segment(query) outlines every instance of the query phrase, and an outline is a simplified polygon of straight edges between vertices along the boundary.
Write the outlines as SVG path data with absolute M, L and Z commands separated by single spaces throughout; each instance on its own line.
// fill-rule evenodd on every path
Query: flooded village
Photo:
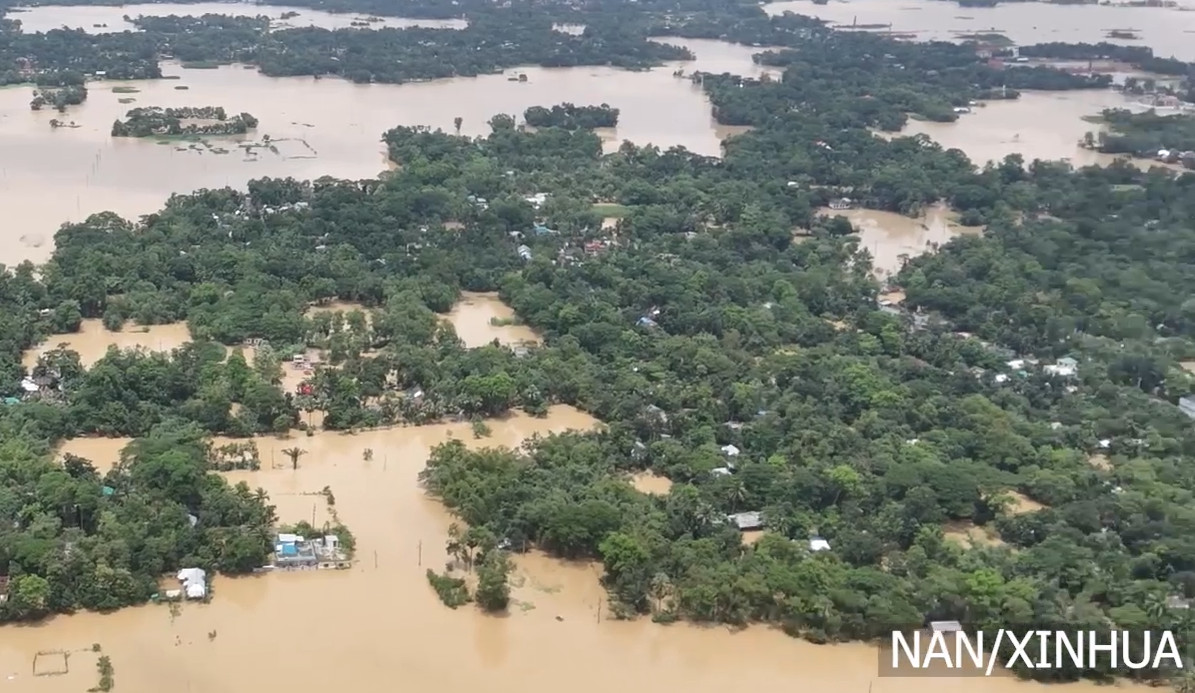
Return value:
M 575 408 L 556 404 L 541 418 L 519 413 L 488 421 L 489 437 L 479 438 L 468 420 L 335 432 L 310 421 L 310 431 L 211 441 L 214 466 L 225 479 L 265 490 L 279 515 L 271 564 L 252 576 L 228 578 L 190 567 L 164 577 L 158 602 L 108 613 L 57 615 L 35 625 L 0 627 L 0 684 L 13 693 L 78 693 L 92 688 L 100 653 L 116 664 L 122 691 L 246 692 L 265 688 L 307 693 L 332 688 L 368 691 L 386 686 L 544 692 L 566 685 L 582 693 L 679 687 L 695 693 L 782 686 L 825 693 L 955 693 L 958 679 L 875 678 L 877 649 L 862 643 L 819 646 L 762 626 L 739 629 L 609 618 L 599 562 L 554 560 L 536 551 L 514 556 L 513 605 L 504 617 L 444 608 L 428 586 L 424 571 L 449 563 L 444 540 L 453 516 L 421 487 L 418 476 L 433 446 L 455 439 L 471 448 L 520 445 L 536 436 L 599 427 L 601 422 Z M 603 137 L 609 150 L 624 140 L 685 148 L 714 157 L 734 130 L 716 124 L 701 88 L 672 74 L 678 69 L 762 76 L 751 49 L 714 40 L 664 39 L 693 49 L 698 60 L 636 73 L 607 68 L 520 68 L 525 84 L 497 75 L 400 85 L 358 85 L 335 79 L 270 78 L 238 65 L 199 70 L 166 65 L 173 80 L 134 82 L 135 95 L 113 90 L 129 83 L 93 82 L 89 100 L 69 113 L 78 128 L 50 129 L 50 113 L 30 112 L 27 88 L 0 88 L 0 204 L 7 212 L 0 263 L 47 260 L 58 225 L 107 209 L 131 218 L 157 210 L 172 193 L 244 183 L 257 177 L 374 177 L 387 165 L 378 133 L 401 123 L 450 130 L 459 116 L 462 134 L 483 135 L 489 116 L 560 101 L 609 102 L 623 111 L 617 128 Z M 772 3 L 768 11 L 810 14 L 841 23 L 882 23 L 925 39 L 950 38 L 962 30 L 999 30 L 1017 41 L 1097 41 L 1108 26 L 1134 26 L 1160 54 L 1195 60 L 1195 12 L 1014 3 L 979 10 L 931 0 L 857 0 L 819 4 L 803 1 Z M 985 104 L 950 124 L 911 121 L 900 135 L 924 135 L 981 163 L 1011 155 L 1103 165 L 1114 159 L 1078 146 L 1093 114 L 1125 104 L 1125 95 L 1112 90 L 1026 95 L 1017 101 Z M 272 140 L 304 143 L 259 157 L 111 138 L 107 131 L 131 98 L 160 107 L 220 103 L 255 114 Z M 846 197 L 818 213 L 848 218 L 881 275 L 895 274 L 904 262 L 960 236 L 983 233 L 941 204 L 912 217 L 858 207 Z M 31 369 L 46 351 L 64 345 L 92 365 L 112 347 L 167 352 L 192 340 L 185 323 L 107 330 L 100 320 L 84 320 L 80 332 L 52 337 L 24 354 L 23 365 Z M 543 341 L 497 294 L 472 292 L 442 317 L 469 349 L 494 342 L 525 349 Z M 90 30 L 127 30 L 123 15 L 226 13 L 228 4 L 118 7 L 35 7 L 18 15 L 31 31 L 67 26 Z M 102 472 L 117 465 L 128 438 L 83 437 L 63 442 L 56 454 L 86 457 Z M 284 363 L 283 390 L 300 395 L 328 354 L 315 348 Z M 1040 693 L 1046 686 L 1000 677 L 965 681 L 967 693 Z M 280 19 L 291 8 L 276 7 L 269 14 L 295 26 L 345 26 L 358 18 L 297 8 L 298 17 Z M 1147 686 L 1080 683 L 1050 686 L 1063 693 L 1144 692 Z M 673 482 L 642 472 L 625 481 L 642 493 L 666 497 Z M 764 535 L 758 512 L 727 516 L 750 544 Z M 954 541 L 978 544 L 994 540 L 972 525 L 949 528 Z M 880 304 L 895 311 L 905 296 L 894 286 Z M 358 304 L 314 306 L 311 313 L 362 309 Z M 351 527 L 355 546 L 348 550 L 335 529 Z M 248 360 L 266 344 L 248 343 L 239 348 Z M 727 475 L 738 453 L 723 447 Z M 810 551 L 831 550 L 830 543 L 815 537 Z M 390 20 L 385 26 L 412 26 L 423 20 Z

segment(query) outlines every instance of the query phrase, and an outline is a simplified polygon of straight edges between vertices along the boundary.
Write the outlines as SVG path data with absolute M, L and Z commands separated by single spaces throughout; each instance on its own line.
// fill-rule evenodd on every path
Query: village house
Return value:
M 338 537 L 334 535 L 327 535 L 319 539 L 309 540 L 304 537 L 290 533 L 279 533 L 276 538 L 274 557 L 274 568 L 284 570 L 333 569 L 346 569 L 351 567 L 351 562 L 340 546 Z
M 275 567 L 281 569 L 291 569 L 314 568 L 319 561 L 310 543 L 304 537 L 289 533 L 281 533 L 277 535 L 275 543 L 274 562 Z
M 762 512 L 758 511 L 745 512 L 727 515 L 727 520 L 740 531 L 754 531 L 763 529 L 764 525 Z
M 1178 401 L 1178 406 L 1181 412 L 1190 418 L 1195 419 L 1195 395 L 1189 395 L 1180 398 Z
M 1078 364 L 1077 360 L 1069 357 L 1060 358 L 1055 364 L 1045 366 L 1042 370 L 1051 375 L 1067 378 L 1072 377 L 1077 373 Z
M 177 598 L 181 595 L 190 600 L 202 600 L 206 598 L 207 592 L 206 572 L 199 568 L 183 568 L 175 576 L 182 586 L 181 591 L 171 590 L 166 593 L 167 598 Z
M 849 198 L 844 197 L 842 198 L 838 198 L 830 201 L 828 206 L 832 210 L 850 210 L 853 206 L 853 201 Z
M 958 621 L 934 621 L 929 624 L 930 631 L 935 632 L 960 632 L 964 630 Z
M 669 422 L 669 418 L 666 412 L 656 405 L 652 404 L 645 407 L 645 415 L 649 418 L 660 424 L 666 424 Z

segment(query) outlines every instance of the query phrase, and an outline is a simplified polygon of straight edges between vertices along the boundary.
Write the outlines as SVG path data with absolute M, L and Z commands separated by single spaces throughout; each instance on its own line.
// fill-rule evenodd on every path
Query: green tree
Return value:
M 510 593 L 508 579 L 511 568 L 510 562 L 505 552 L 494 550 L 486 553 L 478 568 L 478 584 L 476 589 L 475 598 L 478 604 L 487 611 L 494 612 L 504 611 L 508 607 L 510 599 Z

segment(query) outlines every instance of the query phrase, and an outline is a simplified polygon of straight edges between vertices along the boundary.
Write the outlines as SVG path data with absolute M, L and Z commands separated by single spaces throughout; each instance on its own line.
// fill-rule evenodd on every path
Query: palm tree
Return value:
M 741 478 L 736 477 L 727 489 L 727 498 L 735 512 L 744 505 L 748 496 L 748 492 Z
M 297 470 L 298 463 L 298 459 L 307 453 L 307 451 L 296 447 L 292 447 L 290 448 L 282 449 L 281 452 L 288 457 L 289 457 L 292 463 L 292 470 Z
M 452 523 L 447 530 L 448 538 L 446 544 L 446 554 L 451 558 L 464 564 L 467 550 L 462 539 L 462 532 L 458 524 Z
M 1169 608 L 1164 597 L 1158 593 L 1153 593 L 1147 596 L 1144 606 L 1144 611 L 1152 623 L 1161 625 L 1164 621 L 1170 620 Z

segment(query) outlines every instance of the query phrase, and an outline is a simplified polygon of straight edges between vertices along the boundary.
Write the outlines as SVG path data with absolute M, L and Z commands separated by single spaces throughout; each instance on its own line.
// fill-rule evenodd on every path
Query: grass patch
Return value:
M 613 203 L 597 203 L 592 206 L 592 210 L 599 215 L 605 217 L 610 217 L 621 218 L 627 216 L 630 212 L 630 208 L 624 205 Z

